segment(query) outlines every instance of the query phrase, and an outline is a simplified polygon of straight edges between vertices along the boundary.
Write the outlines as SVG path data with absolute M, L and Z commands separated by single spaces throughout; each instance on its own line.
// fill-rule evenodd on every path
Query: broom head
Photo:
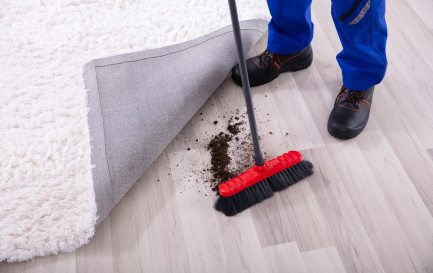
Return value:
M 219 185 L 219 196 L 215 204 L 215 209 L 223 213 L 227 216 L 232 216 L 268 198 L 272 196 L 274 192 L 282 190 L 292 185 L 313 173 L 313 166 L 310 162 L 302 160 L 302 155 L 296 151 L 291 151 L 275 158 L 267 161 L 261 166 L 255 165 L 238 176 Z

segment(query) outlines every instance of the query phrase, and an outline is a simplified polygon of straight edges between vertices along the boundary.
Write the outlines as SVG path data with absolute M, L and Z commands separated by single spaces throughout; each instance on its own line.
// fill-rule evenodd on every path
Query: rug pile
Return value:
M 84 244 L 93 236 L 98 217 L 95 189 L 92 172 L 91 155 L 92 151 L 88 120 L 88 100 L 83 78 L 83 65 L 93 59 L 129 52 L 141 51 L 189 41 L 229 25 L 230 19 L 226 1 L 200 0 L 99 1 L 95 0 L 36 0 L 22 1 L 4 0 L 0 12 L 0 94 L 0 261 L 6 260 L 10 262 L 27 260 L 33 257 L 72 251 Z M 238 0 L 240 19 L 268 19 L 268 14 L 265 1 L 253 0 Z

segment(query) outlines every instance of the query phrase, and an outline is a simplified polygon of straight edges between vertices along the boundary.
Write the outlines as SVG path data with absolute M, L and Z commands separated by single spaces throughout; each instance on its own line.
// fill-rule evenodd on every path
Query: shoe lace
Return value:
M 359 105 L 362 100 L 364 97 L 364 96 L 363 92 L 349 90 L 348 89 L 347 94 L 341 101 L 341 103 L 345 103 L 345 102 L 349 103 L 353 106 L 357 108 L 359 108 Z
M 274 57 L 274 54 L 268 51 L 268 49 L 266 49 L 260 56 L 260 62 L 264 64 L 264 65 L 268 65 L 269 63 L 273 61 Z

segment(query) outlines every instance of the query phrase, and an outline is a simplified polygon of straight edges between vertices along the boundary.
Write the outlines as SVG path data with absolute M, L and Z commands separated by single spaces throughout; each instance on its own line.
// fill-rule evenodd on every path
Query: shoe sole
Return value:
M 360 134 L 362 133 L 365 128 L 367 124 L 358 129 L 360 130 L 355 132 L 355 133 L 348 135 L 343 134 L 345 133 L 334 132 L 328 128 L 328 133 L 335 138 L 342 140 L 348 140 L 356 137 Z

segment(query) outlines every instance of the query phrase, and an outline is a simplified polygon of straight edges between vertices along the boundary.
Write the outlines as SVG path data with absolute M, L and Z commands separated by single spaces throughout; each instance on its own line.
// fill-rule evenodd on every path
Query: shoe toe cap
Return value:
M 242 81 L 240 71 L 239 65 L 238 64 L 236 65 L 232 68 L 232 78 L 237 85 L 242 86 Z
M 350 118 L 346 116 L 339 115 L 335 113 L 333 111 L 330 116 L 328 121 L 327 128 L 328 132 L 333 136 L 339 139 L 346 140 L 355 137 L 361 133 L 364 127 L 353 123 L 353 119 Z
M 333 137 L 344 140 L 352 138 L 358 135 L 360 133 L 358 132 L 352 128 L 349 128 L 338 123 L 334 122 L 329 122 L 327 127 L 328 131 Z

